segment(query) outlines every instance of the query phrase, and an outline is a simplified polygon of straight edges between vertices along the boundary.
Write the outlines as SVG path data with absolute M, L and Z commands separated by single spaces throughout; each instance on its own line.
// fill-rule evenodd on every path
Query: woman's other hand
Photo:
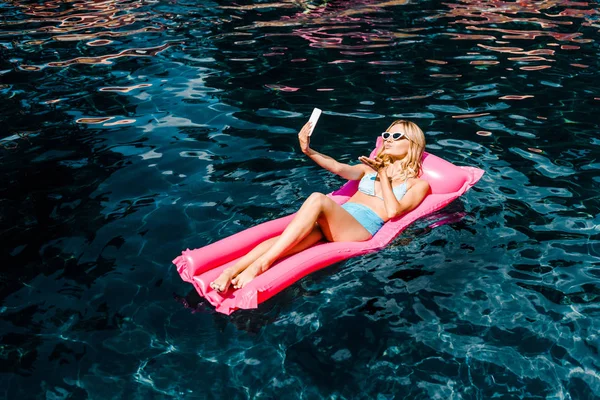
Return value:
M 304 154 L 308 154 L 310 151 L 310 139 L 309 135 L 311 128 L 312 124 L 308 121 L 302 128 L 299 133 L 298 135 L 300 146 L 301 149 Z
M 360 161 L 371 168 L 377 172 L 381 171 L 380 170 L 383 166 L 383 160 L 377 157 L 375 159 L 371 159 L 365 156 L 361 156 L 360 155 L 359 160 Z

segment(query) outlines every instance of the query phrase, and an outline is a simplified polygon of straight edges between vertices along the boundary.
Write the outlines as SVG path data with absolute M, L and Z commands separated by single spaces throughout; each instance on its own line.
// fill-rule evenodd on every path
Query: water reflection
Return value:
M 595 341 L 599 269 L 597 125 L 590 112 L 597 104 L 595 41 L 599 12 L 593 4 L 556 2 L 375 2 L 367 0 L 252 3 L 145 2 L 137 1 L 34 3 L 4 2 L 0 34 L 0 118 L 5 128 L 0 138 L 2 226 L 0 236 L 9 261 L 1 274 L 3 382 L 13 397 L 23 393 L 53 397 L 128 397 L 134 390 L 142 396 L 192 397 L 218 386 L 216 397 L 270 396 L 285 390 L 297 397 L 353 396 L 357 390 L 367 394 L 404 392 L 415 398 L 493 396 L 596 398 L 600 392 Z M 460 202 L 412 226 L 385 251 L 341 263 L 307 277 L 255 311 L 225 317 L 209 309 L 167 265 L 182 248 L 200 246 L 260 222 L 292 212 L 312 190 L 332 191 L 342 182 L 320 170 L 297 152 L 296 131 L 315 105 L 325 110 L 312 144 L 319 150 L 350 163 L 372 146 L 376 134 L 394 118 L 412 118 L 427 131 L 429 150 L 457 164 L 478 166 L 488 171 L 483 180 Z

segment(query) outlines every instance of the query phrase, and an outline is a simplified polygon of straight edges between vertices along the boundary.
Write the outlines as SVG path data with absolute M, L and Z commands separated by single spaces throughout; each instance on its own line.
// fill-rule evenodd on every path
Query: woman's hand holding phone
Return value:
M 317 108 L 314 108 L 309 120 L 303 127 L 299 133 L 300 146 L 303 153 L 308 155 L 311 150 L 309 146 L 310 144 L 310 138 L 320 116 L 323 111 Z
M 310 151 L 310 139 L 309 134 L 312 130 L 312 125 L 310 121 L 303 126 L 298 135 L 300 146 L 301 149 L 304 154 L 308 154 Z

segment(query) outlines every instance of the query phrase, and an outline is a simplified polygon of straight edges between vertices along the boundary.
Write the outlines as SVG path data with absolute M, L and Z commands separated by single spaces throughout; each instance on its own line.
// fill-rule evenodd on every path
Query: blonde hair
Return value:
M 405 134 L 409 141 L 409 147 L 407 155 L 401 161 L 402 169 L 397 175 L 398 178 L 402 180 L 406 180 L 410 178 L 416 178 L 421 174 L 422 158 L 426 143 L 424 133 L 415 123 L 404 120 L 396 120 L 385 130 L 388 131 L 396 125 L 401 125 L 401 131 Z M 386 154 L 382 155 L 384 151 L 383 145 L 378 152 L 377 157 L 381 158 L 385 167 L 396 161 L 392 156 Z

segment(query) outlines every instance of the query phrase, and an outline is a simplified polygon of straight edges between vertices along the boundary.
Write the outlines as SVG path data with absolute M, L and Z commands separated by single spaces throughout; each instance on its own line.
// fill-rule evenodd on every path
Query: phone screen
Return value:
M 323 111 L 317 108 L 314 108 L 314 109 L 309 120 L 310 123 L 311 121 L 312 127 L 308 135 L 311 136 L 313 131 L 320 116 L 322 112 Z

